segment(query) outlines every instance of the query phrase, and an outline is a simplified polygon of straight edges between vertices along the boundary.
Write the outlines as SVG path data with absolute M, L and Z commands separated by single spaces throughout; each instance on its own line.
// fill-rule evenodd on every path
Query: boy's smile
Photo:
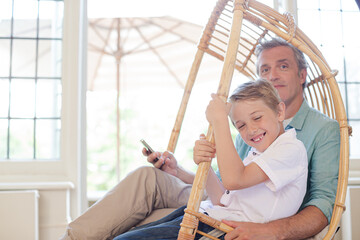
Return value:
M 260 134 L 252 138 L 251 140 L 256 143 L 260 142 L 264 137 L 266 133 L 266 132 L 262 134 Z

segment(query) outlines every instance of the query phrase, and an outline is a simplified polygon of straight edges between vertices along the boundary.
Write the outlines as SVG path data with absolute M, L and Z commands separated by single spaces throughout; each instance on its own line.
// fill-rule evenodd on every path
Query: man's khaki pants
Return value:
M 90 240 L 111 239 L 137 225 L 141 222 L 155 210 L 169 208 L 175 209 L 181 206 L 186 205 L 191 191 L 191 185 L 186 184 L 177 178 L 153 167 L 142 167 L 132 172 L 101 199 L 92 206 L 83 214 L 68 225 L 65 234 L 61 239 L 67 239 L 77 240 L 83 239 Z M 170 211 L 166 211 L 163 215 Z M 152 216 L 153 218 L 158 216 Z

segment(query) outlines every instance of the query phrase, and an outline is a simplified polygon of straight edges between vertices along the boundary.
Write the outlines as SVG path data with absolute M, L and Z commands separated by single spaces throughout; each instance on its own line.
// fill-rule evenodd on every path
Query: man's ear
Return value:
M 299 76 L 301 80 L 301 84 L 304 84 L 306 81 L 307 73 L 307 69 L 305 68 L 301 70 Z
M 280 102 L 278 105 L 278 117 L 279 121 L 284 121 L 285 119 L 285 111 L 286 107 L 284 102 Z

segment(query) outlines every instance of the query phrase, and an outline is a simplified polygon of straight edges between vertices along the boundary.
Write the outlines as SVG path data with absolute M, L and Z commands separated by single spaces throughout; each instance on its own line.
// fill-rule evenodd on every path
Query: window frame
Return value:
M 86 26 L 87 22 L 86 9 L 86 0 L 64 0 L 63 36 L 62 45 L 62 99 L 61 122 L 60 160 L 52 161 L 47 161 L 39 160 L 33 161 L 9 160 L 0 162 L 0 182 L 66 181 L 72 181 L 80 190 L 82 196 L 86 196 L 82 190 L 86 176 L 86 139 L 85 99 L 86 91 Z

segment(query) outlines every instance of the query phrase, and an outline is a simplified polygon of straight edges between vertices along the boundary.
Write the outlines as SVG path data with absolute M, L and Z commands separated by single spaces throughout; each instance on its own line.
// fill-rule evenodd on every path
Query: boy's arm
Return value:
M 213 205 L 221 205 L 220 200 L 225 191 L 226 190 L 218 177 L 212 168 L 210 168 L 210 169 L 206 185 L 206 190 L 207 194 L 211 201 Z
M 262 169 L 256 164 L 250 164 L 245 167 L 235 148 L 230 131 L 228 116 L 231 107 L 231 103 L 225 103 L 217 95 L 213 94 L 212 99 L 207 107 L 206 114 L 207 119 L 212 126 L 214 131 L 215 142 L 216 144 L 217 160 L 220 173 L 224 187 L 229 190 L 236 190 L 252 186 L 265 181 L 269 178 Z

